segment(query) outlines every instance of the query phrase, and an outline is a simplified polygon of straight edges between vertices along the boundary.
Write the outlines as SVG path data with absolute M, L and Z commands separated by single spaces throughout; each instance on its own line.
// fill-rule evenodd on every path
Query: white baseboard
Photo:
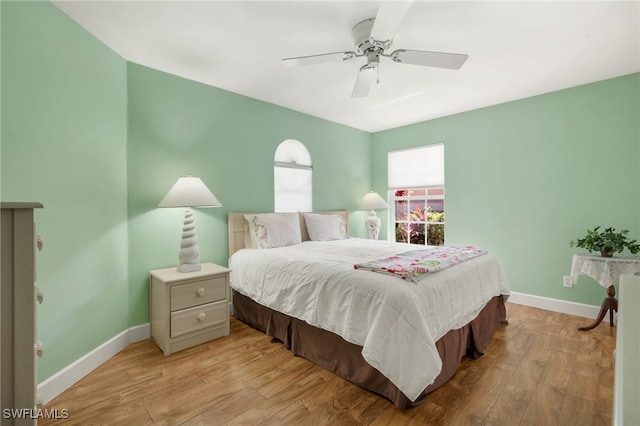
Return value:
M 50 401 L 70 387 L 79 380 L 130 344 L 150 337 L 150 325 L 148 323 L 127 329 L 45 380 L 38 385 L 38 392 L 42 398 L 44 405 Z M 511 292 L 508 302 L 546 310 L 593 319 L 597 317 L 600 307 L 521 293 Z
M 79 380 L 130 344 L 150 337 L 150 326 L 148 322 L 147 324 L 132 327 L 120 333 L 85 355 L 45 380 L 38 385 L 38 394 L 45 405 L 70 387 Z
M 594 319 L 598 316 L 600 310 L 600 306 L 589 305 L 580 303 L 561 300 L 515 292 L 511 292 L 508 302 L 561 313 L 571 315 Z

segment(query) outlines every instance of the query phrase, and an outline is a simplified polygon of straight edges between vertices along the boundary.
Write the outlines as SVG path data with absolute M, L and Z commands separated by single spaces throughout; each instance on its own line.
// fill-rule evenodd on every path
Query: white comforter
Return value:
M 438 272 L 429 274 L 417 284 L 394 276 L 354 269 L 355 263 L 387 257 L 394 254 L 424 247 L 380 241 L 352 238 L 344 240 L 317 242 L 304 242 L 298 245 L 269 249 L 244 249 L 235 253 L 230 260 L 231 287 L 263 305 L 339 335 L 349 342 L 362 346 L 363 358 L 382 373 L 412 401 L 435 380 L 441 369 L 441 362 L 434 343 L 450 330 L 457 329 L 469 323 L 493 296 L 509 294 L 502 270 L 495 258 L 489 254 L 479 256 Z

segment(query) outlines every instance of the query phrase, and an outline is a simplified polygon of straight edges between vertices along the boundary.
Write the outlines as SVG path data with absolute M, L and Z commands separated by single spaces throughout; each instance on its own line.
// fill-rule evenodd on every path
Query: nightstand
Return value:
M 229 269 L 210 263 L 203 263 L 201 271 L 181 273 L 174 267 L 150 271 L 150 301 L 151 337 L 163 351 L 165 356 L 170 354 L 229 334 Z

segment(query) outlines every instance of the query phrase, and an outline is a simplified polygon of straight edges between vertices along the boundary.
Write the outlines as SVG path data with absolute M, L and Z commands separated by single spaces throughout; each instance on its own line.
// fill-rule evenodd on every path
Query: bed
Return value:
M 490 253 L 481 253 L 434 273 L 426 273 L 415 280 L 365 268 L 370 263 L 402 251 L 413 254 L 425 247 L 347 237 L 347 211 L 329 211 L 309 213 L 229 213 L 229 250 L 234 313 L 236 318 L 280 341 L 296 355 L 303 357 L 351 382 L 386 398 L 402 409 L 420 404 L 432 392 L 452 377 L 464 356 L 480 357 L 501 323 L 506 323 L 505 301 L 509 294 L 500 265 Z

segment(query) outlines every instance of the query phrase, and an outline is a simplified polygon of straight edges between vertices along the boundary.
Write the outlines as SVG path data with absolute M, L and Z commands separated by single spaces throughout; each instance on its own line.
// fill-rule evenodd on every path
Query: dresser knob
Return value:
M 38 341 L 37 341 L 34 346 L 36 355 L 39 357 L 42 357 L 43 353 L 43 347 L 42 342 Z
M 205 317 L 206 317 L 206 313 L 202 312 L 198 314 L 197 317 L 200 322 L 204 321 Z
M 44 399 L 42 395 L 43 394 L 37 393 L 36 398 L 36 408 L 41 409 L 43 409 L 44 405 Z
M 203 288 L 199 288 L 196 292 L 199 296 L 203 296 L 205 293 L 205 289 Z

